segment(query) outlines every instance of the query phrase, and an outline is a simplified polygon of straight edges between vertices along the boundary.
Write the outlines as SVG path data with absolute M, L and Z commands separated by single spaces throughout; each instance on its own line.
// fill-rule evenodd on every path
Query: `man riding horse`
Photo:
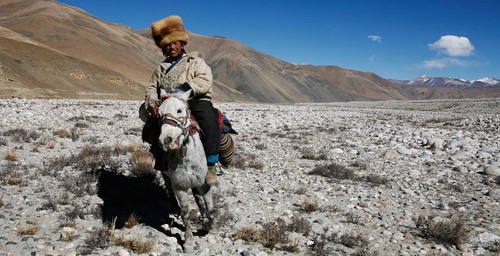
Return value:
M 213 105 L 211 101 L 212 87 L 212 74 L 211 69 L 202 58 L 188 55 L 184 48 L 188 41 L 188 35 L 184 28 L 182 18 L 174 15 L 155 22 L 151 25 L 153 39 L 166 58 L 161 62 L 153 73 L 146 91 L 145 103 L 141 108 L 141 118 L 146 122 L 143 132 L 143 139 L 151 144 L 150 150 L 156 158 L 155 169 L 161 170 L 163 162 L 163 152 L 158 143 L 159 129 L 159 122 L 156 111 L 160 103 L 160 89 L 169 92 L 192 91 L 188 103 L 191 111 L 202 131 L 201 136 L 208 166 L 208 172 L 206 178 L 207 184 L 212 185 L 217 184 L 217 172 L 215 164 L 219 161 L 219 152 L 221 137 L 221 129 L 219 121 L 219 112 Z

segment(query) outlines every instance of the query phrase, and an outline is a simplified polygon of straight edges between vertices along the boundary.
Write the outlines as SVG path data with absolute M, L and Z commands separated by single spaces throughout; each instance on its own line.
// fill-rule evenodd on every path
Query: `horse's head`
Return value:
M 184 92 L 162 95 L 162 102 L 158 109 L 158 113 L 161 121 L 161 133 L 159 138 L 159 142 L 164 151 L 169 151 L 175 150 L 180 146 L 181 146 L 189 132 L 188 128 L 190 120 L 190 113 L 188 107 L 187 100 L 190 94 L 190 90 L 189 92 Z

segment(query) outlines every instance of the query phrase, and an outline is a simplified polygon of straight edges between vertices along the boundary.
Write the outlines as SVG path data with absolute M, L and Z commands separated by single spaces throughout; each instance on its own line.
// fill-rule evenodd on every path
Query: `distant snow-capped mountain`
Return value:
M 471 81 L 463 79 L 447 77 L 439 77 L 421 76 L 411 80 L 390 80 L 393 82 L 404 88 L 412 87 L 425 86 L 437 88 L 458 88 L 462 89 L 477 88 L 500 88 L 500 80 L 495 78 L 489 77 L 482 78 L 477 80 L 471 80 Z

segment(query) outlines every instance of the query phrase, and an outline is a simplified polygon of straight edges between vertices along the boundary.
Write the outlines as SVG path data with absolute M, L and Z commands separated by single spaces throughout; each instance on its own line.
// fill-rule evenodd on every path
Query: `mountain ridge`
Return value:
M 144 90 L 155 67 L 163 58 L 161 52 L 153 43 L 149 29 L 133 30 L 129 27 L 120 24 L 107 22 L 89 14 L 81 9 L 50 0 L 5 0 L 0 3 L 0 97 L 55 98 L 103 98 L 140 100 L 144 98 Z M 200 53 L 213 71 L 214 100 L 221 101 L 278 103 L 392 100 L 408 100 L 421 98 L 422 94 L 413 87 L 402 87 L 401 84 L 381 77 L 374 73 L 346 69 L 336 66 L 317 66 L 292 64 L 251 48 L 234 40 L 218 36 L 202 36 L 189 31 L 189 43 L 186 47 L 188 53 Z M 459 93 L 427 93 L 424 97 L 475 97 L 479 95 L 462 89 Z M 499 88 L 481 89 L 492 91 L 487 95 L 500 95 Z M 29 50 L 35 44 L 38 51 Z M 436 88 L 425 88 L 425 90 L 436 90 Z M 423 90 L 422 84 L 417 90 Z

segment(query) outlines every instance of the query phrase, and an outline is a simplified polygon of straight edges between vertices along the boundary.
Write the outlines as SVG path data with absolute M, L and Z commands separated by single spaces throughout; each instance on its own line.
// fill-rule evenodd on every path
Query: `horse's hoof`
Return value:
M 189 244 L 184 244 L 184 253 L 194 253 L 194 247 L 195 247 L 193 243 Z
M 205 222 L 203 226 L 203 230 L 206 232 L 211 232 L 209 231 L 214 230 L 218 229 L 218 226 L 216 221 L 214 220 L 216 219 L 212 219 L 210 220 L 209 218 L 209 220 Z

